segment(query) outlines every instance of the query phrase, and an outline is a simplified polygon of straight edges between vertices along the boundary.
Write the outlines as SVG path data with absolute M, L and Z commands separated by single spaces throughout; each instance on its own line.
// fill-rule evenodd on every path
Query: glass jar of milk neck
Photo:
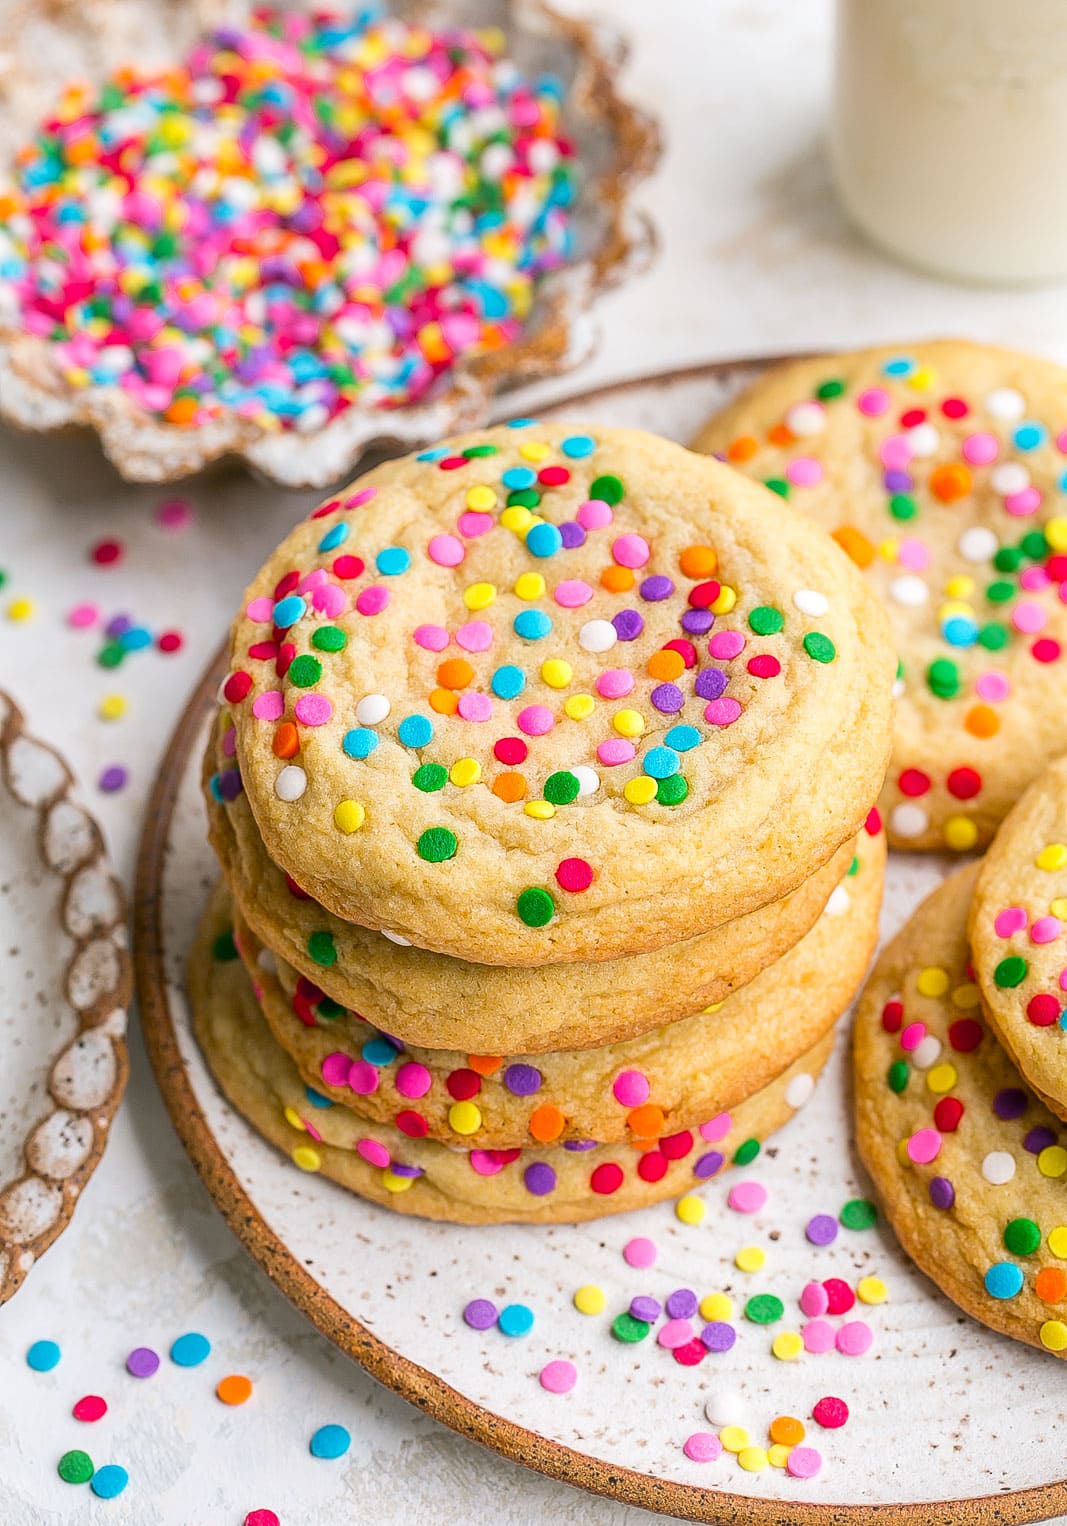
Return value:
M 1067 277 L 1067 0 L 837 0 L 837 37 L 830 152 L 835 176 L 846 210 L 873 241 L 899 257 L 949 278 L 1003 284 L 1037 283 Z

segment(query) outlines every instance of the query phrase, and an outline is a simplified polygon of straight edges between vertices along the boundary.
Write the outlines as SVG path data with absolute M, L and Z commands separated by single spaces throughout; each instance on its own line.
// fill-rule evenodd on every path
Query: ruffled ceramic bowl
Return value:
M 112 383 L 73 388 L 59 380 L 49 358 L 50 341 L 0 324 L 0 418 L 25 430 L 50 431 L 77 425 L 94 428 L 117 469 L 130 481 L 172 481 L 225 456 L 241 457 L 264 476 L 286 485 L 323 487 L 343 477 L 371 446 L 408 448 L 483 422 L 498 391 L 570 369 L 589 354 L 597 336 L 590 310 L 596 294 L 643 266 L 654 242 L 649 224 L 627 204 L 631 189 L 655 164 L 660 146 L 654 121 L 620 97 L 615 82 L 626 48 L 610 28 L 560 17 L 540 0 L 395 0 L 389 10 L 420 24 L 500 28 L 507 53 L 526 76 L 554 73 L 566 87 L 561 126 L 574 144 L 583 175 L 573 216 L 574 251 L 567 263 L 543 276 L 518 339 L 502 348 L 458 360 L 422 399 L 387 409 L 355 403 L 313 432 L 271 430 L 231 412 L 191 428 L 165 422 Z M 55 103 L 59 88 L 73 79 L 99 80 L 123 63 L 152 68 L 180 59 L 197 36 L 248 16 L 245 0 L 32 0 L 20 0 L 0 34 L 0 167 L 5 167 Z M 301 0 L 284 7 L 276 1 L 273 9 L 313 8 Z

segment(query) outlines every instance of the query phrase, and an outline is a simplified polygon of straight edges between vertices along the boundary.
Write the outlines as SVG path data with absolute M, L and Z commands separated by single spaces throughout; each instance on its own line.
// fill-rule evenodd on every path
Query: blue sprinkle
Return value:
M 1028 451 L 1035 449 L 1042 445 L 1047 439 L 1047 432 L 1043 425 L 1032 421 L 1027 421 L 1017 426 L 1013 437 L 1016 447 L 1021 450 Z
M 418 454 L 416 458 L 419 462 L 436 462 L 446 457 L 449 453 L 448 447 L 443 446 L 439 446 L 424 451 Z
M 536 423 L 536 419 L 523 417 L 508 421 L 506 428 L 517 429 L 529 427 Z
M 432 722 L 426 717 L 413 713 L 400 721 L 397 731 L 398 739 L 405 746 L 411 748 L 420 748 L 427 745 L 433 739 L 434 731 Z
M 528 551 L 537 558 L 547 558 L 556 554 L 562 547 L 562 535 L 558 528 L 550 523 L 545 522 L 533 525 L 526 537 L 525 544 Z
M 1024 1279 L 1021 1269 L 1015 1264 L 1008 1262 L 999 1262 L 989 1267 L 984 1278 L 985 1289 L 992 1298 L 1006 1300 L 1017 1296 L 1023 1287 Z
M 585 435 L 573 435 L 562 440 L 561 449 L 564 455 L 572 459 L 584 459 L 591 455 L 596 449 L 596 442 L 592 437 Z
M 407 550 L 401 547 L 387 547 L 377 554 L 376 561 L 376 567 L 379 573 L 384 576 L 396 576 L 405 573 L 411 565 L 411 557 Z
M 177 1365 L 184 1367 L 194 1367 L 200 1365 L 211 1353 L 211 1343 L 202 1333 L 190 1332 L 178 1337 L 172 1344 L 170 1350 L 170 1358 Z
M 528 467 L 512 467 L 504 472 L 501 479 L 503 485 L 510 490 L 522 490 L 533 486 L 536 481 L 536 473 Z
M 375 750 L 379 743 L 379 738 L 376 732 L 367 728 L 360 727 L 349 730 L 343 738 L 342 747 L 346 755 L 354 759 L 365 759 Z
M 534 1315 L 530 1308 L 522 1304 L 509 1304 L 502 1309 L 498 1317 L 498 1325 L 502 1333 L 511 1337 L 517 1337 L 527 1335 L 534 1325 Z
M 910 357 L 898 356 L 887 361 L 883 367 L 884 373 L 889 376 L 902 376 L 910 374 L 915 368 L 915 362 Z
M 293 626 L 306 614 L 307 608 L 306 601 L 298 595 L 293 594 L 285 597 L 274 605 L 273 614 L 273 621 L 276 626 L 284 629 Z
M 321 539 L 318 546 L 318 552 L 327 552 L 334 549 L 344 543 L 350 532 L 350 526 L 344 522 L 339 522 L 330 529 Z
M 688 725 L 678 725 L 669 729 L 665 735 L 664 740 L 666 744 L 677 752 L 685 752 L 691 750 L 699 745 L 702 739 L 701 734 L 695 727 Z
M 39 1372 L 49 1372 L 57 1366 L 61 1358 L 61 1350 L 58 1344 L 50 1340 L 38 1340 L 31 1345 L 26 1354 L 27 1365 L 33 1370 Z
M 318 1109 L 324 1109 L 332 1107 L 334 1105 L 331 1099 L 319 1093 L 310 1087 L 305 1087 L 305 1096 L 310 1105 Z
M 385 1067 L 395 1062 L 397 1058 L 397 1049 L 386 1039 L 380 1036 L 366 1042 L 361 1048 L 361 1057 L 370 1064 L 379 1068 Z
M 119 635 L 118 640 L 120 646 L 126 651 L 142 650 L 152 645 L 153 638 L 151 634 L 145 627 L 137 626 L 130 626 Z
M 526 676 L 522 669 L 513 665 L 504 665 L 495 670 L 491 679 L 491 687 L 494 694 L 503 699 L 512 699 L 522 693 L 526 685 Z
M 529 640 L 535 640 L 540 639 L 548 635 L 552 629 L 552 622 L 549 616 L 540 610 L 530 609 L 521 611 L 514 617 L 513 628 L 520 637 Z
M 121 1494 L 128 1484 L 129 1476 L 126 1469 L 116 1464 L 106 1464 L 97 1469 L 91 1478 L 90 1487 L 93 1493 L 101 1499 L 112 1499 Z
M 678 754 L 674 749 L 668 746 L 655 746 L 644 756 L 643 763 L 644 772 L 649 776 L 656 779 L 668 778 L 678 772 L 680 761 Z
M 975 621 L 966 616 L 960 615 L 951 617 L 945 621 L 942 627 L 942 634 L 945 640 L 951 645 L 959 647 L 969 647 L 975 645 L 978 639 L 979 627 Z
M 333 1460 L 345 1455 L 351 1445 L 351 1435 L 345 1427 L 334 1424 L 327 1424 L 316 1430 L 310 1440 L 309 1449 L 312 1455 L 320 1459 Z

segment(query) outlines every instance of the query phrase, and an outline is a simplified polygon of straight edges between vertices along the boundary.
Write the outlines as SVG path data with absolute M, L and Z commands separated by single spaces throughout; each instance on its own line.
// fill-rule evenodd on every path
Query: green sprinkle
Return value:
M 816 389 L 815 396 L 821 401 L 830 401 L 843 395 L 846 389 L 845 380 L 834 378 L 821 383 Z
M 528 887 L 517 898 L 516 907 L 517 913 L 524 924 L 530 927 L 541 927 L 551 921 L 555 911 L 555 903 L 550 893 L 539 887 Z
M 840 1211 L 839 1220 L 844 1227 L 853 1230 L 864 1230 L 872 1227 L 877 1223 L 878 1213 L 875 1203 L 861 1197 L 846 1202 Z
M 655 800 L 661 804 L 671 806 L 678 805 L 686 799 L 689 792 L 688 782 L 682 774 L 675 774 L 658 782 Z
M 757 1294 L 747 1300 L 744 1310 L 745 1317 L 752 1322 L 761 1325 L 768 1325 L 776 1322 L 784 1316 L 784 1304 L 780 1298 L 772 1294 Z
M 580 780 L 570 771 L 560 771 L 549 775 L 544 784 L 544 798 L 556 805 L 571 803 L 578 796 L 580 789 Z
M 1033 1254 L 1041 1244 L 1041 1232 L 1037 1223 L 1028 1218 L 1017 1218 L 1008 1222 L 1003 1231 L 1003 1241 L 1005 1246 L 1013 1255 L 1027 1256 Z
M 946 658 L 937 658 L 927 668 L 927 684 L 932 693 L 945 700 L 955 697 L 960 687 L 960 674 L 956 663 Z
M 288 670 L 288 677 L 291 683 L 302 688 L 309 688 L 318 682 L 322 675 L 322 666 L 319 660 L 309 655 L 305 654 L 297 657 L 293 660 Z
M 859 873 L 860 863 L 858 856 L 854 856 L 847 871 L 847 876 L 850 877 L 854 876 Z
M 836 649 L 832 639 L 819 632 L 808 632 L 803 639 L 804 649 L 813 660 L 824 664 L 832 662 L 836 656 Z
M 122 662 L 126 654 L 124 649 L 117 643 L 109 643 L 103 647 L 97 656 L 97 664 L 105 668 L 117 668 Z
M 1003 572 L 1014 572 L 1018 570 L 1023 559 L 1022 554 L 1017 548 L 1004 546 L 998 549 L 993 558 L 993 564 L 996 570 Z
M 442 764 L 428 763 L 420 766 L 412 776 L 412 783 L 416 788 L 425 793 L 435 792 L 443 788 L 448 778 L 448 771 Z
M 314 962 L 322 967 L 330 967 L 336 962 L 337 954 L 336 949 L 332 935 L 327 930 L 316 930 L 310 935 L 307 945 L 309 955 Z
M 906 521 L 914 518 L 917 512 L 917 505 L 913 497 L 904 493 L 896 493 L 890 497 L 888 506 L 891 516 L 898 521 Z
M 456 854 L 458 847 L 458 839 L 455 833 L 445 827 L 434 827 L 426 830 L 419 837 L 417 843 L 418 854 L 423 860 L 433 863 L 437 863 L 452 859 Z
M 622 480 L 614 474 L 607 474 L 596 477 L 592 482 L 589 489 L 589 498 L 605 502 L 613 506 L 618 504 L 624 496 L 625 489 Z
M 773 492 L 784 499 L 788 499 L 791 490 L 790 485 L 787 480 L 780 478 L 770 478 L 764 480 L 764 485 Z
M 981 628 L 977 639 L 979 644 L 986 650 L 999 651 L 1006 646 L 1010 638 L 1010 634 L 1007 627 L 999 622 L 990 622 Z
M 346 1011 L 342 1004 L 327 996 L 323 996 L 318 1003 L 316 1010 L 318 1016 L 329 1021 L 338 1020 Z
M 311 644 L 319 650 L 330 652 L 342 651 L 346 646 L 348 638 L 344 631 L 338 627 L 327 625 L 316 629 L 311 638 Z
M 474 459 L 492 456 L 498 452 L 498 447 L 494 444 L 488 443 L 466 447 L 461 454 L 467 459 Z
M 995 604 L 1000 604 L 1010 601 L 1015 595 L 1016 591 L 1014 583 L 1001 579 L 990 583 L 986 589 L 986 596 L 988 601 Z
M 215 960 L 221 962 L 229 962 L 237 958 L 238 952 L 234 940 L 232 928 L 217 936 L 212 945 L 212 952 Z
M 898 1094 L 904 1091 L 907 1085 L 910 1073 L 908 1064 L 902 1060 L 896 1060 L 891 1063 L 887 1073 L 887 1083 L 892 1091 Z
M 534 509 L 541 503 L 541 494 L 532 488 L 514 490 L 508 493 L 506 507 L 519 506 Z
M 1014 988 L 1020 985 L 1027 973 L 1029 968 L 1027 960 L 1017 955 L 1012 955 L 999 962 L 994 971 L 994 981 L 998 988 Z
M 782 630 L 784 623 L 784 617 L 778 609 L 768 606 L 758 606 L 751 611 L 748 617 L 749 626 L 757 635 L 766 635 L 778 633 Z
M 1026 557 L 1032 561 L 1040 561 L 1045 559 L 1050 549 L 1049 544 L 1043 532 L 1039 528 L 1025 534 L 1020 542 L 1020 549 Z
M 749 1138 L 741 1143 L 733 1157 L 734 1163 L 738 1165 L 748 1165 L 758 1156 L 761 1147 L 758 1138 Z
M 69 1484 L 83 1484 L 91 1479 L 95 1470 L 91 1459 L 87 1453 L 81 1450 L 69 1450 L 60 1458 L 57 1469 L 60 1479 Z
M 614 1338 L 623 1343 L 636 1343 L 646 1338 L 651 1329 L 651 1324 L 637 1319 L 626 1310 L 615 1317 L 612 1323 L 611 1332 Z

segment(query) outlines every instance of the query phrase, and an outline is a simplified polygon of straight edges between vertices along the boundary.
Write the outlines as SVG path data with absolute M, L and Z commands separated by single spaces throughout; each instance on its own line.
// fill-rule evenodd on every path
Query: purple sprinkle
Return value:
M 912 476 L 909 472 L 898 469 L 890 469 L 884 473 L 884 486 L 889 493 L 900 493 L 910 491 L 914 485 Z
M 631 1301 L 629 1311 L 634 1318 L 650 1324 L 655 1322 L 659 1318 L 662 1311 L 660 1303 L 655 1299 L 646 1295 L 637 1295 Z
M 1036 1126 L 1029 1131 L 1024 1138 L 1023 1145 L 1028 1152 L 1035 1155 L 1039 1154 L 1042 1150 L 1055 1144 L 1057 1137 L 1056 1132 L 1047 1126 Z
M 720 1152 L 712 1150 L 699 1157 L 693 1168 L 693 1173 L 695 1177 L 702 1179 L 714 1176 L 722 1169 L 725 1159 Z
M 732 1348 L 736 1340 L 736 1331 L 730 1324 L 722 1321 L 714 1321 L 705 1325 L 700 1334 L 700 1339 L 707 1349 L 714 1352 L 725 1352 Z
M 644 619 L 637 610 L 629 609 L 620 610 L 613 618 L 612 623 L 620 641 L 631 641 L 637 639 L 644 629 Z
M 1001 1120 L 1012 1120 L 1018 1118 L 1025 1111 L 1027 1104 L 1027 1095 L 1021 1088 L 1004 1088 L 996 1093 L 993 1103 L 994 1112 Z
M 563 1146 L 565 1150 L 576 1152 L 582 1152 L 597 1148 L 598 1142 L 590 1140 L 583 1140 L 581 1141 L 565 1141 Z
M 477 1330 L 485 1330 L 495 1325 L 498 1315 L 497 1307 L 487 1299 L 479 1298 L 469 1302 L 463 1312 L 463 1317 L 468 1326 Z
M 516 1063 L 506 1067 L 503 1074 L 503 1080 L 506 1087 L 513 1094 L 519 1096 L 529 1096 L 535 1094 L 541 1087 L 543 1078 L 541 1072 L 531 1065 Z
M 676 588 L 673 582 L 669 577 L 662 575 L 654 575 L 644 579 L 640 585 L 639 592 L 642 599 L 651 602 L 661 601 L 671 596 Z
M 837 1221 L 834 1217 L 824 1214 L 817 1214 L 809 1220 L 805 1231 L 808 1241 L 814 1245 L 822 1246 L 831 1244 L 836 1238 L 838 1229 Z
M 394 1161 L 390 1163 L 389 1169 L 397 1176 L 412 1178 L 417 1178 L 424 1174 L 424 1168 L 415 1166 L 401 1164 Z
M 563 549 L 573 549 L 581 546 L 586 541 L 586 531 L 577 521 L 565 521 L 558 526 L 562 541 Z
M 524 1176 L 524 1184 L 528 1192 L 536 1196 L 543 1196 L 552 1192 L 556 1186 L 557 1179 L 555 1170 L 545 1162 L 534 1162 L 525 1169 Z
M 694 686 L 694 692 L 700 698 L 707 700 L 713 700 L 721 697 L 727 687 L 728 681 L 728 676 L 723 670 L 713 667 L 702 669 L 697 675 Z
M 231 803 L 241 794 L 243 786 L 240 771 L 234 768 L 221 771 L 217 776 L 217 786 L 220 797 L 224 802 Z
M 715 617 L 709 610 L 699 609 L 687 609 L 683 614 L 680 622 L 683 630 L 692 635 L 703 635 L 713 626 Z
M 116 792 L 122 789 L 128 781 L 128 773 L 125 767 L 118 765 L 112 765 L 105 768 L 101 773 L 98 780 L 98 786 L 101 791 L 109 793 Z
M 654 707 L 661 712 L 670 714 L 681 710 L 684 704 L 684 696 L 680 688 L 676 684 L 668 682 L 657 685 L 651 692 L 650 699 Z
M 112 639 L 117 639 L 130 629 L 133 623 L 130 617 L 121 613 L 112 617 L 105 627 L 105 634 Z
M 666 1311 L 670 1318 L 691 1318 L 698 1310 L 698 1301 L 694 1291 L 683 1287 L 671 1293 L 666 1300 Z
M 933 1177 L 929 1184 L 929 1197 L 934 1207 L 944 1210 L 951 1209 L 955 1201 L 955 1192 L 952 1183 L 944 1177 Z
M 127 1370 L 132 1376 L 139 1378 L 147 1378 L 155 1374 L 160 1365 L 160 1359 L 157 1353 L 150 1348 L 139 1347 L 131 1351 L 127 1358 L 126 1364 Z

